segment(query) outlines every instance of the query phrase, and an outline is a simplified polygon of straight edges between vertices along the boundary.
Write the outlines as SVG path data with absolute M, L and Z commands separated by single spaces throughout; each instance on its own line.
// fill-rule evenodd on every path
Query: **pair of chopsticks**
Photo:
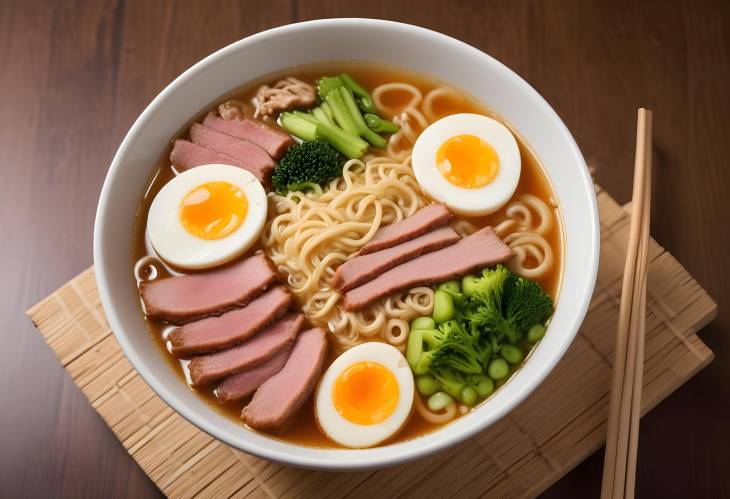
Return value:
M 602 486 L 601 499 L 616 498 L 633 498 L 635 490 L 636 466 L 643 373 L 649 236 L 651 195 L 652 112 L 641 107 L 638 112 L 636 148 L 629 240 L 624 270 L 616 348 L 615 353 Z

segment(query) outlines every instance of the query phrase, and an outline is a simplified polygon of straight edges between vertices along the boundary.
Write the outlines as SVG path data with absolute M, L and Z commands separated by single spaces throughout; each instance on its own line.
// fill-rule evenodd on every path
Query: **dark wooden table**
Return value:
M 268 0 L 259 2 L 130 0 L 113 2 L 42 0 L 3 0 L 0 4 L 0 300 L 2 346 L 0 354 L 0 497 L 54 497 L 156 496 L 160 493 L 130 458 L 61 367 L 22 312 L 92 263 L 92 226 L 98 194 L 113 153 L 136 116 L 167 83 L 197 60 L 235 40 L 274 26 L 321 17 L 379 17 L 414 23 L 457 37 L 493 55 L 518 72 L 548 100 L 570 128 L 589 163 L 595 166 L 598 181 L 622 203 L 630 198 L 636 107 L 647 106 L 655 111 L 655 189 L 652 234 L 684 264 L 720 305 L 720 316 L 700 335 L 718 356 L 713 363 L 644 418 L 641 429 L 638 480 L 638 497 L 730 497 L 730 250 L 730 3 L 724 1 L 678 2 L 498 1 L 480 2 L 339 0 L 331 1 Z M 546 497 L 595 497 L 599 493 L 603 456 L 599 451 L 547 492 Z

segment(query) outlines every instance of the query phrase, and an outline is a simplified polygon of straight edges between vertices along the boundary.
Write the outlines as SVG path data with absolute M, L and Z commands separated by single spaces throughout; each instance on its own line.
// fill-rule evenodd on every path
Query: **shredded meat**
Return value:
M 225 120 L 240 119 L 244 119 L 243 106 L 243 102 L 235 100 L 230 100 L 219 104 L 218 109 L 219 115 Z
M 286 110 L 304 108 L 314 105 L 316 100 L 315 90 L 313 86 L 293 77 L 288 77 L 279 81 L 272 87 L 265 85 L 261 86 L 257 92 L 258 106 L 255 116 L 272 116 Z

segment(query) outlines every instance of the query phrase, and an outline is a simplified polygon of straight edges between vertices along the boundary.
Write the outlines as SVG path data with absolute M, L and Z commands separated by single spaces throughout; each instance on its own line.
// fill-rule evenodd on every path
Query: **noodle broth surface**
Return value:
M 476 113 L 492 117 L 505 124 L 515 134 L 521 154 L 522 168 L 520 180 L 513 199 L 521 195 L 531 195 L 543 201 L 549 208 L 555 223 L 543 236 L 552 249 L 555 261 L 551 271 L 537 281 L 554 300 L 557 296 L 562 272 L 563 242 L 561 230 L 562 220 L 547 177 L 534 154 L 513 128 L 470 96 L 457 90 L 444 98 L 433 101 L 432 111 L 436 118 L 457 113 Z M 435 89 L 449 86 L 439 81 L 397 68 L 376 64 L 338 62 L 312 65 L 274 74 L 246 84 L 216 100 L 190 120 L 181 130 L 177 137 L 184 137 L 191 123 L 200 120 L 204 114 L 226 100 L 238 100 L 248 116 L 253 116 L 255 109 L 252 101 L 260 84 L 271 84 L 284 76 L 293 76 L 312 84 L 323 75 L 347 72 L 370 91 L 381 85 L 398 82 L 414 86 L 424 95 Z M 155 166 L 148 185 L 137 211 L 132 246 L 132 267 L 154 253 L 146 236 L 146 220 L 151 203 L 158 192 L 175 174 L 169 162 L 170 145 Z M 296 444 L 326 448 L 340 447 L 328 439 L 319 428 L 314 413 L 312 395 L 296 416 L 290 427 L 283 433 L 274 437 Z M 151 337 L 162 355 L 184 383 L 188 383 L 187 362 L 176 359 L 170 355 L 166 345 L 166 334 L 170 329 L 169 324 L 144 318 Z M 387 443 L 408 440 L 431 432 L 443 426 L 427 421 L 415 410 L 401 431 Z M 212 408 L 225 414 L 241 425 L 240 413 L 247 401 L 220 406 L 211 390 L 195 390 Z M 506 207 L 490 215 L 476 219 L 456 218 L 466 226 L 477 228 L 487 225 L 498 227 L 507 217 Z M 410 94 L 403 92 L 389 92 L 383 95 L 382 103 L 389 108 L 401 108 L 409 102 Z M 330 337 L 332 346 L 325 369 L 346 345 L 332 334 Z M 158 278 L 179 274 L 173 268 L 158 268 Z M 260 242 L 248 254 L 257 249 L 263 249 L 271 256 L 273 250 Z M 362 340 L 373 341 L 386 341 L 382 337 L 375 335 Z M 274 218 L 270 201 L 267 226 Z M 385 156 L 385 151 L 371 151 L 370 156 Z M 421 204 L 429 203 L 428 198 L 420 191 Z M 299 297 L 307 316 L 306 303 Z M 390 119 L 393 113 L 382 112 Z M 527 263 L 533 263 L 528 254 Z M 310 322 L 326 326 L 315 320 Z

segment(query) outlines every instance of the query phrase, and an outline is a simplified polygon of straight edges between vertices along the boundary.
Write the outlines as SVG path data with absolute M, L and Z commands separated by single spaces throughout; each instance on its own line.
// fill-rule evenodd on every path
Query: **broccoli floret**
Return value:
M 485 351 L 479 340 L 479 336 L 467 331 L 459 321 L 452 320 L 439 325 L 439 328 L 444 335 L 444 341 L 433 352 L 431 364 L 435 370 L 447 368 L 470 374 L 477 374 L 482 372 L 482 367 Z
M 477 302 L 482 310 L 491 313 L 500 313 L 502 308 L 502 301 L 505 282 L 507 281 L 511 273 L 506 267 L 499 265 L 493 269 L 488 269 L 484 270 L 481 277 L 474 284 L 472 295 L 472 301 Z
M 513 344 L 517 342 L 532 325 L 544 323 L 552 313 L 553 301 L 540 287 L 537 283 L 511 273 L 506 267 L 499 265 L 494 270 L 484 270 L 482 277 L 475 280 L 467 309 L 462 314 L 470 323 L 473 329 L 482 330 L 491 335 L 490 341 L 495 354 L 503 337 Z
M 461 296 L 461 302 L 455 308 L 454 318 L 440 324 L 434 329 L 417 328 L 410 331 L 405 355 L 415 375 L 428 375 L 437 381 L 446 393 L 468 405 L 473 405 L 479 398 L 488 396 L 494 389 L 495 380 L 505 378 L 509 371 L 508 361 L 513 364 L 521 362 L 522 353 L 515 345 L 533 325 L 545 323 L 552 313 L 552 299 L 542 290 L 538 284 L 514 274 L 501 264 L 494 268 L 484 270 L 480 277 L 468 276 L 463 285 L 457 282 L 442 283 L 437 290 Z M 505 368 L 504 376 L 495 369 L 503 364 Z M 435 322 L 433 317 L 430 322 L 432 327 Z
M 302 188 L 312 188 L 312 184 L 322 185 L 334 178 L 342 175 L 342 160 L 339 154 L 328 144 L 318 141 L 305 141 L 300 144 L 292 145 L 276 167 L 272 176 L 272 185 L 278 193 L 285 194 L 291 190 L 298 190 Z
M 553 302 L 550 296 L 535 282 L 511 273 L 505 284 L 503 307 L 504 316 L 519 332 L 524 332 L 536 324 L 544 324 L 553 312 Z
M 500 340 L 504 335 L 512 341 L 516 341 L 516 336 L 504 319 L 502 312 L 502 305 L 504 285 L 510 274 L 509 270 L 499 264 L 495 269 L 488 269 L 483 272 L 482 276 L 474 281 L 472 290 L 468 304 L 462 312 L 463 317 L 468 321 L 472 330 L 482 331 L 498 335 Z M 489 338 L 493 348 L 498 349 L 496 338 Z
M 475 334 L 465 329 L 461 323 L 455 320 L 451 320 L 439 325 L 438 329 L 412 331 L 407 350 L 407 357 L 411 366 L 416 374 L 435 373 L 443 373 L 450 370 L 455 370 L 465 374 L 477 374 L 482 372 L 482 366 L 490 354 L 491 348 L 487 343 L 482 341 L 478 332 Z

